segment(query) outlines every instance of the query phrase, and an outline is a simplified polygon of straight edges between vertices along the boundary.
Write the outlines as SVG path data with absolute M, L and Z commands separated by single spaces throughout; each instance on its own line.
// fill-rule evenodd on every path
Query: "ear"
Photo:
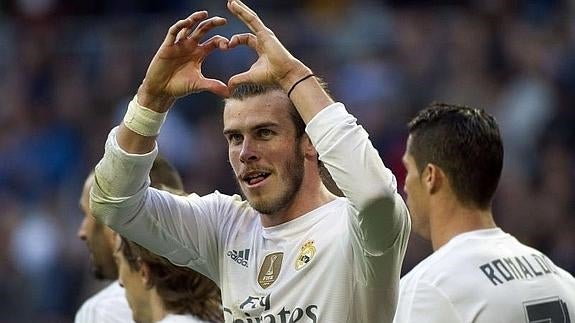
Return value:
M 303 153 L 306 158 L 311 158 L 316 159 L 318 155 L 318 154 L 310 139 L 307 134 L 304 134 L 301 139 L 300 145 L 301 145 Z
M 147 263 L 139 261 L 141 262 L 139 271 L 140 277 L 142 283 L 146 288 L 147 289 L 151 289 L 153 286 L 151 284 L 150 269 Z
M 120 244 L 117 240 L 121 240 L 116 232 L 111 229 L 103 224 L 101 225 L 103 226 L 102 230 L 104 230 L 104 234 L 105 238 L 112 249 L 113 250 L 117 250 L 115 249 L 119 248 Z
M 422 172 L 421 179 L 426 188 L 427 192 L 431 195 L 437 193 L 445 184 L 445 175 L 443 171 L 437 165 L 428 163 Z

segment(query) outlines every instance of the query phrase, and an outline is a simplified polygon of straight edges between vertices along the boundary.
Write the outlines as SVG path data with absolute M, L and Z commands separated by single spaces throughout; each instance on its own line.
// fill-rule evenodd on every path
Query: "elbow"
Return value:
M 375 204 L 387 204 L 394 203 L 397 196 L 398 195 L 397 188 L 395 181 L 395 177 L 392 176 L 392 180 L 384 180 L 380 181 L 374 185 L 368 190 L 364 193 L 364 202 L 362 205 L 365 207 Z
M 366 218 L 375 217 L 379 217 L 383 215 L 392 214 L 395 212 L 396 201 L 394 197 L 385 195 L 386 196 L 380 196 L 370 200 L 366 202 L 365 206 L 362 211 L 363 217 Z
M 89 209 L 92 216 L 97 220 L 109 226 L 108 220 L 114 217 L 114 209 L 111 205 L 106 203 L 102 203 L 101 198 L 95 197 L 91 194 L 89 205 Z
M 90 193 L 89 209 L 92 215 L 99 221 L 111 227 L 120 220 L 122 214 L 127 213 L 125 209 L 125 198 L 112 197 L 104 195 L 100 189 L 94 184 Z

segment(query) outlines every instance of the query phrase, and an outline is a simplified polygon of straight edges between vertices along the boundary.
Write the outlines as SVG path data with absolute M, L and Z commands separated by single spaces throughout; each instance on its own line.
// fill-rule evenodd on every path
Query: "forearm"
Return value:
M 356 119 L 345 111 L 345 107 L 340 102 L 328 107 L 309 123 L 306 129 L 324 164 L 337 185 L 348 199 L 356 211 L 361 232 L 360 238 L 362 246 L 372 254 L 380 255 L 389 247 L 396 244 L 400 246 L 405 241 L 409 231 L 409 221 L 407 209 L 397 191 L 396 180 L 392 173 L 384 164 L 368 137 L 368 133 L 356 123 Z
M 119 126 L 117 132 L 117 141 L 119 146 L 125 151 L 129 153 L 136 154 L 143 154 L 151 152 L 154 148 L 156 143 L 156 137 L 148 137 L 140 135 L 129 129 L 122 122 Z
M 116 134 L 116 140 L 120 147 L 126 152 L 134 154 L 143 154 L 151 152 L 154 148 L 156 144 L 156 136 L 144 136 L 131 129 L 123 121 L 120 125 Z M 139 87 L 136 99 L 138 104 L 159 114 L 164 113 L 172 106 L 175 100 L 171 97 L 167 96 L 159 96 L 148 93 L 145 82 Z
M 120 128 L 115 128 L 111 132 L 106 142 L 105 152 L 102 159 L 95 168 L 95 179 L 91 194 L 90 207 L 94 216 L 105 222 L 108 222 L 108 217 L 127 216 L 129 217 L 133 216 L 130 207 L 134 207 L 139 203 L 138 201 L 144 198 L 144 193 L 149 184 L 149 172 L 158 150 L 154 147 L 151 151 L 145 154 L 132 154 L 122 149 L 116 139 Z
M 356 123 L 356 119 L 346 111 L 340 102 L 329 107 L 309 123 L 306 129 L 318 153 L 337 185 L 356 208 L 360 210 L 373 200 L 383 197 L 392 197 L 396 192 L 396 183 L 395 178 L 389 169 L 385 167 L 377 151 L 373 146 L 366 131 Z
M 288 93 L 289 97 L 294 104 L 299 113 L 306 124 L 318 114 L 322 110 L 335 102 L 333 100 L 322 86 L 319 80 L 315 77 L 308 77 L 314 73 L 299 61 L 298 62 L 293 72 L 290 73 L 281 81 L 280 86 Z
M 118 128 L 114 128 L 107 139 L 104 156 L 95 168 L 95 179 L 90 196 L 90 208 L 93 215 L 114 230 L 129 239 L 138 243 L 153 252 L 164 256 L 176 264 L 189 265 L 200 257 L 194 268 L 205 274 L 217 272 L 214 259 L 205 260 L 212 255 L 205 250 L 211 250 L 217 243 L 216 237 L 217 227 L 212 226 L 212 222 L 208 220 L 212 212 L 210 206 L 219 204 L 216 202 L 206 202 L 197 195 L 183 197 L 149 187 L 149 173 L 157 154 L 157 148 L 146 154 L 131 154 L 122 149 L 116 141 Z M 231 203 L 230 197 L 221 197 Z M 210 199 L 217 199 L 220 195 L 215 197 L 210 194 Z

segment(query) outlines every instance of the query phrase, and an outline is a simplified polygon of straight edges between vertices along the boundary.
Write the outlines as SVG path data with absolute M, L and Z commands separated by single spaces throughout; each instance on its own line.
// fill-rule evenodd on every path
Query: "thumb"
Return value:
M 227 85 L 221 81 L 216 79 L 206 79 L 203 81 L 202 88 L 203 88 L 207 91 L 215 94 L 221 97 L 229 97 L 230 93 L 230 91 Z
M 232 76 L 228 81 L 228 87 L 230 91 L 233 91 L 239 84 L 252 82 L 250 71 L 246 71 Z

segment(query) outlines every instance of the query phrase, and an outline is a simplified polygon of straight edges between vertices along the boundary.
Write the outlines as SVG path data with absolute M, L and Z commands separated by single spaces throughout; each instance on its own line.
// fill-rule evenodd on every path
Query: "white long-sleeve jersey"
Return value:
M 496 228 L 466 232 L 455 237 L 424 260 L 405 276 L 401 279 L 399 303 L 394 323 L 426 322 L 433 323 L 498 323 L 575 322 L 575 278 L 551 262 L 547 257 L 537 250 L 524 245 L 500 229 Z
M 177 264 L 190 267 L 215 281 L 221 288 L 226 322 L 354 322 L 391 322 L 396 308 L 400 270 L 410 230 L 410 222 L 407 209 L 397 190 L 395 178 L 385 166 L 369 139 L 367 133 L 341 103 L 336 103 L 319 112 L 307 125 L 306 130 L 322 160 L 346 198 L 339 198 L 289 222 L 277 226 L 264 228 L 260 220 L 260 214 L 238 195 L 230 196 L 216 192 L 203 196 L 192 194 L 186 197 L 177 196 L 148 187 L 148 174 L 158 149 L 143 155 L 128 154 L 117 145 L 114 129 L 108 139 L 104 156 L 96 168 L 95 182 L 91 194 L 91 212 L 119 233 Z
M 126 298 L 124 289 L 119 285 L 118 281 L 115 281 L 85 301 L 76 313 L 74 323 L 120 323 L 133 322 L 132 313 Z

